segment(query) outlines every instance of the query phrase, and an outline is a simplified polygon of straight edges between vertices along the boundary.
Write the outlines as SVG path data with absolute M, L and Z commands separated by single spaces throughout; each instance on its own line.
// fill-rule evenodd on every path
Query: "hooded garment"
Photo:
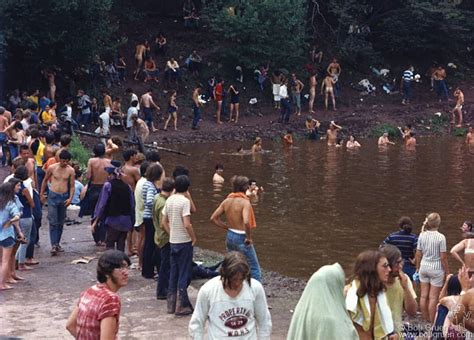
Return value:
M 296 307 L 292 318 L 287 338 L 287 340 L 316 340 L 339 339 L 352 340 L 359 339 L 357 332 L 346 310 L 345 298 L 343 294 L 344 286 L 344 273 L 342 268 L 337 262 L 336 264 L 323 266 L 310 278 Z

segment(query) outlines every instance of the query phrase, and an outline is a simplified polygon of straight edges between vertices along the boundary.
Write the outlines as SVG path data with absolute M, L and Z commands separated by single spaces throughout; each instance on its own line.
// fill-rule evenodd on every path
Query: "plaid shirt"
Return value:
M 108 317 L 117 317 L 117 326 L 116 335 L 118 332 L 118 324 L 121 305 L 119 296 L 115 293 L 109 290 L 105 284 L 96 284 L 82 293 L 78 302 L 77 329 L 77 335 L 76 339 L 91 340 L 100 339 L 100 321 Z

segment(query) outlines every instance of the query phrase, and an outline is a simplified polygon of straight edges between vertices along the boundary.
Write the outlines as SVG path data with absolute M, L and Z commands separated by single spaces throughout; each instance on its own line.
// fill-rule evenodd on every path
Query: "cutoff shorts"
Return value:
M 444 270 L 437 270 L 425 268 L 420 268 L 419 274 L 420 282 L 423 283 L 428 283 L 436 287 L 442 287 L 444 283 Z

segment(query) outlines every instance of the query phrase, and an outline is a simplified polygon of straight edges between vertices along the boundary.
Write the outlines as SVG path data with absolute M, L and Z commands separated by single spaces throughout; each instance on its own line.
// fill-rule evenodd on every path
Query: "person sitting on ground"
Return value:
M 82 293 L 77 304 L 69 317 L 65 328 L 77 339 L 112 339 L 116 338 L 119 332 L 119 322 L 121 306 L 120 298 L 116 291 L 128 284 L 128 272 L 131 262 L 127 255 L 120 251 L 112 250 L 108 250 L 100 256 L 97 266 L 97 277 L 98 283 Z
M 246 191 L 246 195 L 249 197 L 255 197 L 264 191 L 263 187 L 258 187 L 255 179 L 250 179 L 249 182 L 249 186 Z
M 217 163 L 215 167 L 215 172 L 213 176 L 213 180 L 212 180 L 214 184 L 223 184 L 225 180 L 224 179 L 222 175 L 222 174 L 224 170 L 224 166 L 220 163 Z
M 244 255 L 239 252 L 233 251 L 226 254 L 220 270 L 220 276 L 215 277 L 204 284 L 199 291 L 194 312 L 189 323 L 188 331 L 192 339 L 203 339 L 206 332 L 206 322 L 208 322 L 208 339 L 220 339 L 232 336 L 240 337 L 241 334 L 245 334 L 245 338 L 252 339 L 270 339 L 272 327 L 271 316 L 269 312 L 264 289 L 261 283 L 251 277 L 249 265 Z M 233 318 L 229 316 L 222 317 L 224 309 L 234 311 Z
M 262 139 L 260 137 L 256 137 L 256 138 L 253 144 L 251 149 L 252 153 L 257 153 L 262 151 Z
M 344 295 L 344 288 L 345 278 L 344 271 L 338 262 L 331 265 L 325 265 L 312 275 L 305 288 L 299 300 L 292 317 L 287 337 L 287 340 L 318 340 L 337 339 L 358 340 L 359 336 L 351 320 L 347 314 Z
M 319 140 L 319 132 L 320 122 L 312 117 L 311 115 L 307 116 L 305 123 L 307 137 L 311 140 Z
M 152 80 L 156 82 L 157 83 L 159 82 L 158 77 L 157 79 L 159 73 L 155 62 L 151 56 L 150 56 L 145 60 L 144 67 L 145 78 L 144 80 L 145 84 L 148 81 Z
M 338 125 L 333 121 L 331 121 L 329 127 L 329 128 L 327 131 L 327 145 L 330 146 L 336 146 L 339 144 L 338 141 L 338 134 L 341 129 L 342 131 L 342 127 Z
M 293 144 L 293 135 L 291 130 L 289 129 L 287 129 L 287 130 L 283 137 L 282 138 L 284 146 L 292 146 Z
M 390 141 L 388 132 L 384 132 L 382 136 L 379 137 L 378 141 L 378 145 L 380 146 L 395 145 L 395 143 Z
M 395 246 L 386 244 L 379 249 L 386 257 L 389 263 L 391 269 L 387 283 L 385 284 L 387 301 L 392 313 L 393 321 L 395 329 L 400 339 L 403 339 L 403 334 L 407 333 L 403 330 L 402 315 L 404 311 L 408 316 L 415 317 L 418 307 L 418 305 L 416 300 L 417 296 L 413 288 L 413 284 L 407 274 L 402 271 L 403 263 L 404 262 L 400 250 Z
M 355 138 L 353 134 L 350 134 L 349 137 L 349 139 L 346 144 L 346 148 L 349 149 L 356 149 L 361 147 L 361 145 L 357 140 L 356 142 Z

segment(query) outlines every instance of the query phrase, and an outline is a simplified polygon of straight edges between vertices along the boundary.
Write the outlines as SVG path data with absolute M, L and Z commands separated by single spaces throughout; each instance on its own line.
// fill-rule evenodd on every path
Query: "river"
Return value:
M 358 253 L 365 249 L 377 247 L 387 234 L 398 229 L 396 220 L 403 215 L 411 216 L 415 224 L 414 232 L 419 232 L 426 213 L 434 211 L 440 213 L 442 220 L 440 232 L 446 235 L 449 248 L 461 239 L 459 228 L 465 219 L 474 219 L 471 203 L 473 184 L 474 151 L 467 148 L 462 138 L 446 137 L 426 137 L 419 140 L 415 150 L 407 150 L 401 143 L 384 149 L 379 149 L 375 139 L 361 139 L 362 149 L 353 151 L 342 148 L 329 147 L 322 141 L 297 140 L 293 148 L 284 148 L 281 142 L 264 141 L 263 147 L 267 152 L 256 155 L 231 155 L 240 144 L 232 142 L 180 145 L 174 147 L 192 155 L 188 157 L 162 153 L 162 162 L 170 175 L 175 164 L 187 165 L 191 172 L 191 191 L 199 212 L 192 216 L 192 223 L 197 233 L 198 246 L 221 252 L 225 252 L 225 232 L 209 222 L 209 218 L 213 211 L 231 190 L 230 179 L 234 174 L 241 174 L 257 180 L 259 186 L 263 186 L 265 191 L 254 205 L 258 225 L 254 234 L 254 242 L 261 266 L 288 276 L 307 278 L 322 265 L 338 262 L 349 272 Z M 212 182 L 214 167 L 217 162 L 224 164 L 225 185 L 222 190 L 214 190 Z M 459 266 L 450 258 L 451 271 Z M 245 148 L 250 148 L 249 143 L 245 143 Z

